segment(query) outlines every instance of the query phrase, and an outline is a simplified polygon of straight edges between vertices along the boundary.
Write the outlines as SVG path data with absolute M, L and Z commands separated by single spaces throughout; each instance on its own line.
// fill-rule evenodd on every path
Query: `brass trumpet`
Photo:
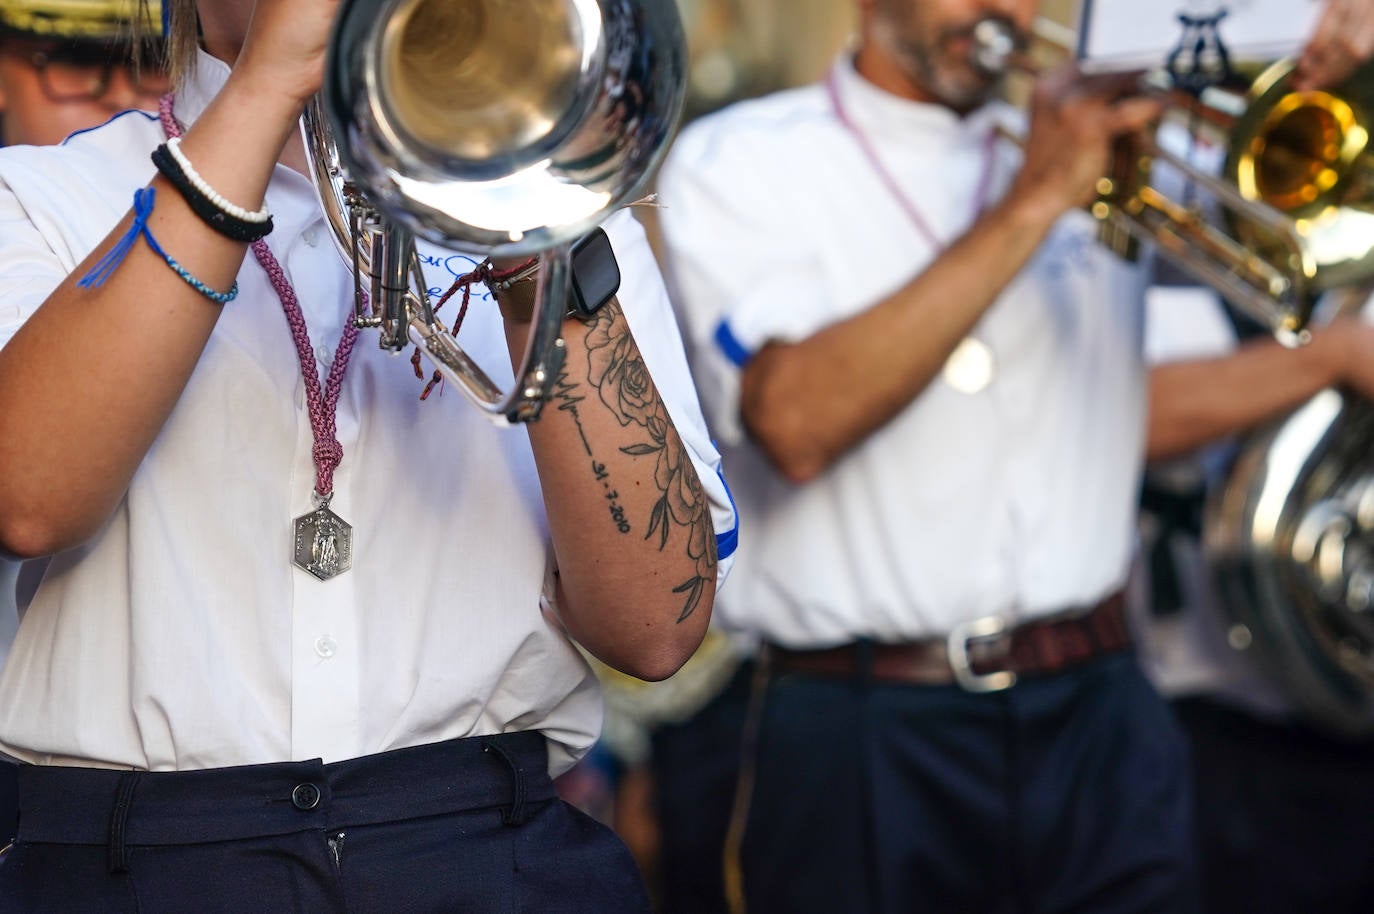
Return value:
M 1374 108 L 1374 69 L 1368 67 L 1334 90 L 1297 91 L 1292 84 L 1293 61 L 1284 60 L 1270 65 L 1244 87 L 1213 86 L 1195 95 L 1173 87 L 1164 73 L 1142 75 L 1139 91 L 1159 95 L 1167 104 L 1163 119 L 1228 150 L 1220 175 L 1208 174 L 1148 136 L 1122 139 L 1110 173 L 1100 180 L 1092 212 L 1102 223 L 1101 240 L 1118 253 L 1130 255 L 1140 242 L 1152 243 L 1159 254 L 1271 329 L 1282 342 L 1301 342 L 1317 299 L 1326 291 L 1374 277 L 1374 154 L 1370 148 L 1370 118 Z M 1037 73 L 1015 31 L 1002 19 L 986 19 L 975 26 L 973 64 L 991 76 L 1018 71 Z M 1181 202 L 1160 191 L 1153 181 L 1158 163 L 1166 163 L 1220 212 L 1211 216 L 1198 204 Z M 1056 44 L 1058 39 L 1037 28 L 1037 35 Z

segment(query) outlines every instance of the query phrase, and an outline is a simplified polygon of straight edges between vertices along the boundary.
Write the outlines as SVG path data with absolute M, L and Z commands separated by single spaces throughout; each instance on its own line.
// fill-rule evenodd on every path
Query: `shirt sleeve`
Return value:
M 604 227 L 614 248 L 622 279 L 618 298 L 642 356 L 698 476 L 715 531 L 718 558 L 717 585 L 723 583 L 733 562 L 738 536 L 738 517 L 722 470 L 721 459 L 707 429 L 685 357 L 682 340 L 660 271 L 642 226 L 624 210 L 607 221 Z
M 1216 292 L 1205 286 L 1190 285 L 1178 286 L 1155 285 L 1146 294 L 1145 351 L 1147 363 L 1153 365 L 1171 362 L 1224 356 L 1233 351 L 1237 344 L 1236 332 Z
M 6 180 L 7 174 L 0 178 L 0 349 L 7 345 L 20 328 L 68 274 L 70 267 L 53 249 L 31 219 L 27 211 Z
M 836 313 L 828 299 L 822 266 L 789 195 L 773 191 L 756 164 L 777 159 L 749 149 L 756 137 L 704 125 L 705 131 L 687 133 L 676 144 L 660 176 L 661 221 L 669 277 L 692 356 L 699 391 L 714 433 L 727 445 L 739 444 L 745 437 L 739 415 L 740 372 L 754 354 L 770 342 L 796 342 L 836 320 Z

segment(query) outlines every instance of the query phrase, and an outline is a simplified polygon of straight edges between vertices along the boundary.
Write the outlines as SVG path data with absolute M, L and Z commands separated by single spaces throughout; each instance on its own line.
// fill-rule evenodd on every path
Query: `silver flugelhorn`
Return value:
M 614 209 L 634 200 L 664 149 L 682 108 L 686 49 L 676 5 L 665 0 L 344 0 L 335 23 L 322 91 L 307 108 L 302 123 L 313 176 L 339 250 L 357 277 L 355 322 L 380 329 L 380 346 L 397 352 L 412 342 L 483 411 L 499 424 L 535 420 L 560 368 L 564 350 L 560 332 L 569 294 L 572 246 Z M 542 255 L 529 345 L 509 391 L 499 389 L 434 315 L 416 252 L 417 237 L 454 251 L 501 257 Z

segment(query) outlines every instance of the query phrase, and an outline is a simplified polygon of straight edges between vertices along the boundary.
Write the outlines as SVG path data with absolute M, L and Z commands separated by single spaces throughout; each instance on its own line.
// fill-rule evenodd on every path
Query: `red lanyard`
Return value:
M 832 107 L 839 122 L 854 138 L 875 172 L 916 229 L 936 251 L 941 250 L 947 245 L 933 229 L 916 204 L 903 190 L 882 161 L 868 136 L 854 121 L 845 107 L 840 94 L 836 69 L 832 69 L 827 81 L 827 88 Z M 996 138 L 996 130 L 989 130 L 984 140 L 982 169 L 975 195 L 974 215 L 980 214 L 986 204 L 993 168 L 993 154 Z

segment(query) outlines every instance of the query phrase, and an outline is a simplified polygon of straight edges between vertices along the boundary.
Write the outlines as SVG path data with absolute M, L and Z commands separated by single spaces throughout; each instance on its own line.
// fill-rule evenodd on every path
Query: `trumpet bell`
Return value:
M 1207 173 L 1148 137 L 1122 137 L 1091 212 L 1102 221 L 1101 240 L 1118 253 L 1132 257 L 1141 242 L 1149 243 L 1162 256 L 1271 329 L 1283 342 L 1300 342 L 1320 294 L 1374 277 L 1374 180 L 1369 131 L 1374 108 L 1374 66 L 1368 66 L 1332 92 L 1294 90 L 1292 61 L 1279 61 L 1236 92 L 1228 85 L 1211 86 L 1196 95 L 1177 86 L 1172 76 L 1158 71 L 1141 80 L 1140 90 L 1165 100 L 1164 120 L 1172 121 L 1195 139 L 1204 133 L 1228 152 L 1222 175 Z M 1022 38 L 1008 21 L 993 17 L 975 24 L 971 64 L 990 75 L 1037 68 L 1028 62 Z M 1191 200 L 1179 200 L 1159 190 L 1154 167 L 1161 162 L 1184 177 L 1187 188 L 1205 190 L 1210 213 Z M 1067 48 L 1057 37 L 1046 41 Z
M 1290 218 L 1300 245 L 1297 255 L 1288 255 L 1291 270 L 1300 273 L 1309 297 L 1374 277 L 1374 159 L 1371 154 L 1370 124 L 1374 109 L 1374 71 L 1366 71 L 1333 90 L 1295 90 L 1292 86 L 1292 61 L 1282 61 L 1267 68 L 1252 84 L 1246 109 L 1233 128 L 1226 171 L 1244 199 L 1269 206 Z M 1286 245 L 1277 243 L 1271 232 L 1246 219 L 1232 219 L 1233 230 L 1244 245 L 1270 259 L 1284 258 Z
M 382 213 L 417 236 L 450 248 L 510 257 L 538 253 L 584 236 L 612 209 L 633 199 L 661 155 L 681 109 L 686 46 L 677 14 L 649 13 L 645 3 L 623 0 L 352 0 L 339 13 L 324 89 L 324 116 L 338 143 L 342 164 Z

